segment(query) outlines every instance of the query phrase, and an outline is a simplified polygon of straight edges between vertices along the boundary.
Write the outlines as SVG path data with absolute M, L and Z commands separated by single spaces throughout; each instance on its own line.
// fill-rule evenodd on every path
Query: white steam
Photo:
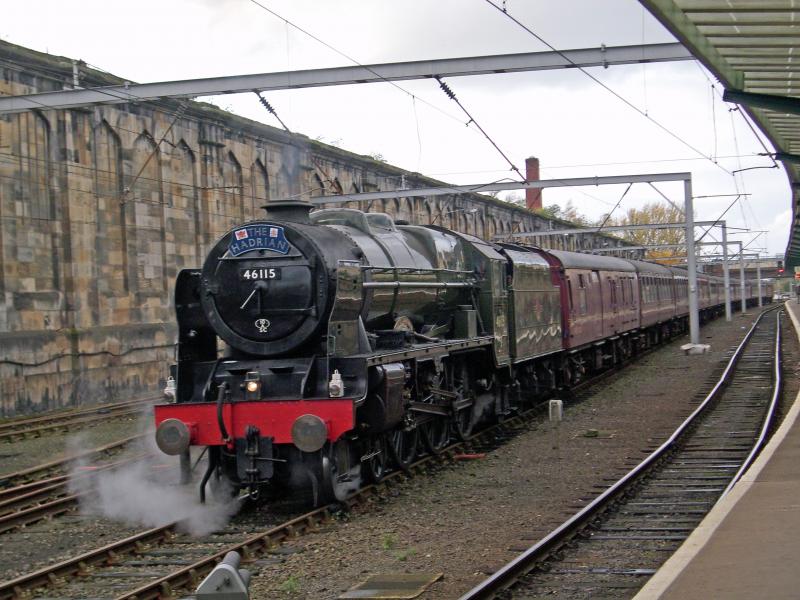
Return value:
M 201 505 L 199 498 L 199 481 L 206 466 L 205 459 L 196 467 L 192 482 L 186 485 L 179 485 L 179 457 L 162 454 L 155 445 L 152 429 L 152 415 L 148 406 L 147 414 L 139 420 L 139 431 L 146 434 L 141 443 L 132 444 L 125 452 L 102 463 L 128 461 L 119 466 L 105 469 L 100 465 L 76 464 L 70 472 L 70 489 L 72 493 L 81 493 L 80 508 L 83 514 L 111 519 L 133 526 L 157 527 L 178 521 L 180 529 L 196 536 L 204 535 L 224 527 L 230 518 L 239 509 L 239 502 L 226 493 L 208 493 L 206 503 Z M 88 447 L 79 435 L 68 443 L 71 448 Z

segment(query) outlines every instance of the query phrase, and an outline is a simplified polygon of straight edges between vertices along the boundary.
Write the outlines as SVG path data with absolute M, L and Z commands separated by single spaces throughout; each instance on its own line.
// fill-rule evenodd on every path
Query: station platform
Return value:
M 800 569 L 798 562 L 800 543 L 800 398 L 798 394 L 779 428 L 753 465 L 727 496 L 720 500 L 695 531 L 637 594 L 635 600 L 768 599 L 800 598 Z M 791 299 L 786 305 L 796 332 L 800 338 L 800 305 Z

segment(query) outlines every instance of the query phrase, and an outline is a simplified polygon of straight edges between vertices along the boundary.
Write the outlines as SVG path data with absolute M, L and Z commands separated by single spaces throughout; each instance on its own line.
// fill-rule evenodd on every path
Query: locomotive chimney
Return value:
M 306 224 L 310 223 L 309 213 L 314 205 L 308 202 L 300 201 L 275 201 L 261 207 L 266 211 L 267 218 L 279 221 L 302 223 Z
M 542 189 L 526 189 L 525 193 L 526 197 L 526 207 L 530 210 L 538 210 L 542 209 Z M 540 177 L 539 162 L 538 158 L 530 157 L 525 160 L 526 170 L 526 181 L 538 181 Z

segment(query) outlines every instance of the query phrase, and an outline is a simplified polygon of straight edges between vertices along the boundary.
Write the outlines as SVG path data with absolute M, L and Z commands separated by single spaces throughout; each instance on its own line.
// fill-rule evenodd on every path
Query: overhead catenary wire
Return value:
M 774 157 L 770 152 L 761 136 L 753 125 L 746 111 L 741 110 L 738 105 L 728 109 L 733 137 L 736 150 L 736 157 L 738 164 L 738 168 L 731 171 L 731 175 L 736 191 L 740 193 L 739 183 L 735 176 L 747 171 L 759 169 L 767 169 L 780 168 Z M 741 160 L 742 156 L 739 151 L 735 124 L 733 116 L 734 111 L 739 114 L 757 141 L 764 151 L 764 153 L 759 153 L 758 156 L 768 156 L 772 161 L 772 165 L 768 166 L 762 166 L 742 167 Z M 712 99 L 715 92 L 720 101 L 724 101 L 723 95 L 718 89 L 705 70 L 697 61 L 696 63 L 697 67 L 709 83 L 712 91 Z M 745 199 L 740 206 L 745 224 L 747 223 L 744 213 L 744 209 L 742 205 L 746 202 L 751 211 L 755 220 L 760 228 L 760 224 L 756 216 L 749 203 L 750 198 L 748 193 L 742 193 L 737 200 Z M 730 210 L 730 205 L 717 220 Z M 742 186 L 744 190 L 744 182 L 742 179 Z
M 740 154 L 738 139 L 733 113 L 739 111 L 738 107 L 735 107 L 729 110 L 729 116 L 734 144 L 734 149 L 736 154 Z M 743 179 L 740 182 L 741 174 L 741 161 L 739 161 L 739 166 L 738 173 L 734 171 L 733 175 L 735 187 L 737 192 L 746 191 Z M 743 206 L 740 202 L 739 206 L 742 218 L 745 224 L 745 226 L 749 228 L 749 224 L 745 215 Z
M 274 11 L 257 0 L 250 0 L 250 2 L 291 26 L 312 39 L 351 62 L 365 69 L 371 73 L 414 99 L 418 99 L 425 104 L 453 119 L 459 120 L 452 115 L 410 92 L 395 82 L 390 80 L 366 65 L 305 29 Z M 525 178 L 509 158 L 456 98 L 439 77 L 435 77 L 448 96 L 457 103 L 460 108 L 469 118 L 466 125 L 474 124 L 477 129 L 491 144 L 511 166 L 524 182 Z
M 458 99 L 450 87 L 437 75 L 436 79 L 441 89 L 450 99 L 456 103 L 469 119 L 467 125 L 472 122 L 484 136 L 509 164 L 512 170 L 516 172 L 520 177 L 522 181 L 525 181 L 525 177 L 510 159 L 500 148 L 497 144 L 480 125 L 466 108 Z
M 417 140 L 418 144 L 418 149 L 417 166 L 416 170 L 419 171 L 421 167 L 422 157 L 422 139 L 420 129 L 419 118 L 417 112 L 416 101 L 416 97 L 412 95 L 411 98 L 412 105 L 415 122 Z
M 642 160 L 633 160 L 598 163 L 582 163 L 558 165 L 549 165 L 541 167 L 542 172 L 560 169 L 588 168 L 624 165 L 643 164 L 653 164 L 679 162 L 704 161 L 708 159 L 701 157 L 683 157 L 681 158 L 673 158 Z M 499 173 L 504 171 L 504 169 L 488 169 L 484 170 L 473 170 L 461 171 L 439 172 L 430 173 L 431 177 L 454 175 L 479 174 L 486 173 Z M 741 156 L 731 155 L 727 155 L 716 157 L 719 159 L 732 159 L 757 157 L 758 155 L 745 154 Z
M 705 231 L 696 241 L 696 243 L 702 241 L 706 236 L 710 234 L 711 229 L 720 222 L 730 209 L 738 202 L 742 195 L 743 194 L 737 194 L 736 197 L 720 215 L 715 219 L 714 224 Z
M 621 203 L 633 185 L 633 183 L 629 183 L 627 187 L 617 202 L 609 213 L 607 214 L 602 222 L 595 232 L 596 233 L 600 232 L 611 217 L 611 216 L 616 209 Z
M 717 159 L 718 151 L 718 140 L 716 118 L 716 104 L 714 96 L 715 86 L 712 82 L 710 92 L 711 114 L 712 127 L 713 129 L 713 136 L 714 150 L 712 155 L 715 163 L 719 160 Z
M 768 156 L 770 153 L 764 141 L 761 136 L 753 126 L 747 113 L 743 111 L 739 111 L 742 118 L 745 122 L 755 138 Z M 716 95 L 720 101 L 725 102 L 722 94 L 719 90 L 715 83 L 708 75 L 706 71 L 699 61 L 694 61 L 695 64 L 707 81 L 711 89 L 712 97 Z M 777 163 L 772 156 L 770 156 L 773 162 L 773 166 L 778 167 Z M 716 131 L 716 123 L 714 123 L 715 127 L 715 133 Z
M 676 204 L 651 182 L 648 182 L 651 188 L 655 190 L 664 200 L 682 215 L 684 219 L 686 218 L 685 211 L 681 207 Z M 712 238 L 717 241 L 716 237 L 710 233 L 713 228 L 713 226 L 707 229 L 702 235 L 701 239 L 707 235 L 711 235 Z M 716 222 L 718 222 L 722 217 L 718 217 Z M 695 198 L 698 196 L 692 196 Z
M 726 173 L 730 174 L 730 171 L 717 163 L 709 156 L 658 121 L 620 94 L 611 88 L 589 72 L 586 68 L 579 65 L 572 60 L 564 53 L 545 40 L 538 34 L 517 19 L 506 10 L 491 0 L 485 0 L 485 2 L 504 15 L 543 44 L 559 55 L 566 61 L 597 84 L 617 98 L 629 107 L 651 122 L 663 131 L 699 155 L 708 160 Z
M 146 168 L 152 159 L 158 152 L 161 144 L 172 129 L 177 121 L 182 115 L 188 105 L 188 101 L 184 100 L 179 105 L 178 109 L 175 113 L 169 125 L 152 150 L 142 165 L 139 171 L 134 177 L 131 182 L 130 185 L 123 188 L 123 197 L 119 202 L 124 203 L 126 198 L 130 191 Z
M 360 67 L 364 68 L 377 77 L 406 94 L 417 99 L 447 117 L 460 123 L 463 121 L 454 115 L 453 115 L 407 90 L 395 82 L 388 79 L 368 66 L 361 63 L 351 56 L 335 47 L 324 40 L 274 11 L 257 0 L 248 0 L 253 4 L 257 6 L 285 23 L 287 27 L 290 26 L 347 60 Z

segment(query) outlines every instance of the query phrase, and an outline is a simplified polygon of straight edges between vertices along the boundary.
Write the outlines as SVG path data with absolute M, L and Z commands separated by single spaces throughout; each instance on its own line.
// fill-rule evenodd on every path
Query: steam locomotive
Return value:
M 421 452 L 440 453 L 453 437 L 466 438 L 476 425 L 520 411 L 535 397 L 575 383 L 687 328 L 687 272 L 649 263 L 486 241 L 440 227 L 395 223 L 389 215 L 342 208 L 311 211 L 311 204 L 300 202 L 274 202 L 267 206 L 267 218 L 232 229 L 216 243 L 201 268 L 180 271 L 175 290 L 178 338 L 173 402 L 155 406 L 156 442 L 164 453 L 181 456 L 186 471 L 190 446 L 208 447 L 208 466 L 200 485 L 201 499 L 211 476 L 223 477 L 237 489 L 247 488 L 254 496 L 266 486 L 308 485 L 317 503 L 341 500 L 366 481 L 377 482 L 392 468 L 407 468 Z M 704 320 L 722 311 L 722 282 L 719 278 L 699 276 L 701 314 Z M 765 300 L 773 295 L 765 285 Z

